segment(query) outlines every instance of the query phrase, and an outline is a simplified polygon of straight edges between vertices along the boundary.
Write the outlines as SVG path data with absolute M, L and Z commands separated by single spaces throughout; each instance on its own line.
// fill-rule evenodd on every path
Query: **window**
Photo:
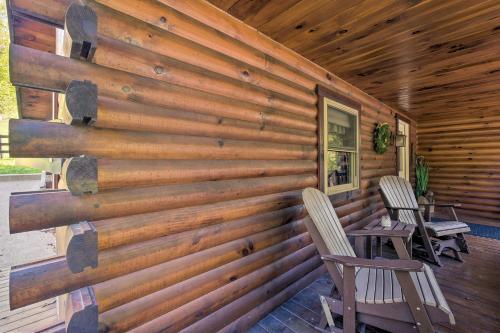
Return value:
M 326 94 L 319 93 L 320 103 L 320 120 L 319 124 L 320 146 L 320 184 L 320 188 L 328 195 L 354 190 L 359 188 L 359 107 L 357 103 L 350 101 L 331 92 Z

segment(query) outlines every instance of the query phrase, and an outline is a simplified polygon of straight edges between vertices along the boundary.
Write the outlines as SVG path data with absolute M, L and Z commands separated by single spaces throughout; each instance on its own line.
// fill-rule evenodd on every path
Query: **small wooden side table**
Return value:
M 409 237 L 405 238 L 397 237 L 390 237 L 397 253 L 400 259 L 411 259 L 412 255 L 412 238 L 416 225 L 403 223 L 393 220 L 391 222 L 391 227 L 383 227 L 381 224 L 381 219 L 377 219 L 363 228 L 365 230 L 370 230 L 374 231 L 379 230 L 381 231 L 386 230 L 407 230 L 409 233 Z M 381 236 L 367 236 L 365 240 L 365 254 L 367 258 L 373 258 L 372 243 L 373 237 L 377 238 L 376 239 L 376 256 L 382 257 L 382 245 Z M 363 245 L 357 245 L 358 248 Z

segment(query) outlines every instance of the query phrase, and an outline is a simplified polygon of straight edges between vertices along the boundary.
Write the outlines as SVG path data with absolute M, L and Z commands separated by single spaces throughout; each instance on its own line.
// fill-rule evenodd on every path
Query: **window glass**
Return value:
M 323 187 L 328 195 L 355 189 L 359 187 L 358 156 L 359 139 L 358 128 L 358 111 L 326 98 L 324 100 L 324 140 L 324 155 L 323 162 L 324 182 Z

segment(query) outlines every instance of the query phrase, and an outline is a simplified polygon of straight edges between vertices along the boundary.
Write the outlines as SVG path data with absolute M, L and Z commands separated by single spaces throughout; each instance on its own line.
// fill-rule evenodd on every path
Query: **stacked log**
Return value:
M 452 118 L 435 115 L 431 115 L 419 122 L 418 132 L 419 136 L 419 154 L 424 156 L 431 168 L 430 175 L 429 187 L 434 193 L 437 201 L 446 202 L 461 203 L 461 207 L 457 211 L 459 217 L 468 220 L 481 222 L 495 225 L 500 218 L 500 179 L 497 175 L 500 169 L 500 165 L 498 157 L 499 148 L 497 143 L 500 138 L 500 117 L 495 115 L 476 113 L 470 113 Z M 450 214 L 446 211 L 441 211 L 442 214 Z
M 244 331 L 268 311 L 314 280 L 324 270 L 304 226 L 305 211 L 301 203 L 301 189 L 317 186 L 318 166 L 316 84 L 324 85 L 361 103 L 361 189 L 334 199 L 342 224 L 357 228 L 385 212 L 377 193 L 378 178 L 395 170 L 395 150 L 381 157 L 372 151 L 372 134 L 375 123 L 386 122 L 395 127 L 395 111 L 286 49 L 242 25 L 206 4 L 143 0 L 131 2 L 114 0 L 82 1 L 72 0 L 10 0 L 10 11 L 44 26 L 64 28 L 62 52 L 58 55 L 20 43 L 11 45 L 11 80 L 18 88 L 59 93 L 59 108 L 56 121 L 11 120 L 9 142 L 12 157 L 64 157 L 61 185 L 64 190 L 11 195 L 9 216 L 11 233 L 56 227 L 64 231 L 63 249 L 58 256 L 12 269 L 10 307 L 17 308 L 56 296 L 68 294 L 63 316 L 66 330 L 113 331 L 206 331 L 236 328 Z M 201 17 L 199 11 L 206 11 L 212 18 Z

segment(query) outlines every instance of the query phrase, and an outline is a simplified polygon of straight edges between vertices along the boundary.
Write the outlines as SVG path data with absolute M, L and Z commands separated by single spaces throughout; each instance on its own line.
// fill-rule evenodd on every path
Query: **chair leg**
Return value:
M 457 242 L 462 252 L 469 254 L 470 254 L 470 251 L 466 240 L 463 234 L 464 233 L 458 233 L 456 234 Z
M 442 265 L 437 255 L 434 250 L 429 236 L 425 227 L 424 220 L 422 216 L 421 212 L 417 211 L 415 212 L 414 212 L 416 220 L 417 220 L 417 225 L 419 232 L 422 237 L 423 244 L 427 253 L 428 259 L 432 262 L 439 266 L 443 266 Z
M 413 279 L 409 272 L 396 271 L 395 273 L 400 284 L 405 298 L 416 324 L 416 328 L 419 333 L 431 333 L 435 332 L 432 323 L 426 310 L 418 293 Z
M 355 267 L 350 267 L 344 266 L 343 269 L 343 333 L 355 333 L 356 327 L 356 322 L 355 295 Z

